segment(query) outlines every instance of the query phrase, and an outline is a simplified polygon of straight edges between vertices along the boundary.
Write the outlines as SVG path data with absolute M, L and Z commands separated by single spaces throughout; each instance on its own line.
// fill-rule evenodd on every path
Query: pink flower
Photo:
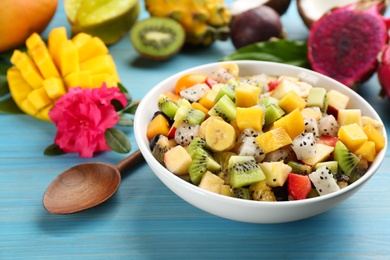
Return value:
M 79 87 L 69 89 L 69 92 L 57 100 L 53 108 L 49 113 L 50 118 L 55 124 L 58 130 L 54 142 L 65 152 L 78 152 L 80 157 L 92 157 L 94 152 L 112 150 L 106 145 L 104 134 L 107 129 L 113 127 L 118 122 L 119 116 L 110 101 L 117 100 L 125 107 L 127 103 L 125 95 L 119 91 L 119 88 L 107 88 L 105 82 L 101 88 L 83 89 Z

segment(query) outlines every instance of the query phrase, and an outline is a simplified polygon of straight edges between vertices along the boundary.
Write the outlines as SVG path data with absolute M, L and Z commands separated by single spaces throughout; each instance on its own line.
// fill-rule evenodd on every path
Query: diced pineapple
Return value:
M 273 129 L 262 134 L 256 137 L 255 140 L 261 149 L 264 153 L 268 153 L 276 150 L 292 143 L 292 140 L 289 135 L 283 127 L 279 127 L 274 129 Z
M 220 194 L 221 193 L 221 189 L 224 184 L 224 180 L 222 179 L 218 176 L 209 171 L 206 171 L 206 172 L 203 176 L 198 186 L 199 187 L 206 190 L 216 193 Z
M 319 121 L 322 116 L 320 109 L 316 109 L 311 107 L 305 107 L 301 112 L 302 116 L 304 119 L 313 118 L 317 121 Z
M 303 110 L 306 106 L 307 105 L 305 100 L 294 91 L 290 91 L 279 101 L 278 105 L 287 113 L 289 113 L 296 109 Z
M 266 183 L 271 187 L 283 186 L 288 177 L 288 174 L 291 172 L 292 168 L 288 165 L 284 163 L 281 161 L 277 162 L 263 162 L 258 164 L 261 168 L 266 177 Z
M 385 147 L 385 137 L 371 124 L 366 124 L 363 128 L 364 133 L 367 135 L 369 141 L 373 141 L 375 144 L 376 152 L 378 152 Z
M 362 124 L 361 109 L 340 109 L 338 112 L 338 114 L 337 121 L 340 127 L 344 125 L 347 125 L 355 123 L 359 125 L 361 128 Z
M 316 152 L 314 156 L 312 157 L 306 158 L 301 160 L 306 164 L 311 166 L 315 166 L 317 163 L 326 161 L 334 150 L 334 146 L 330 146 L 320 143 L 316 143 L 315 146 L 315 150 Z
M 369 162 L 371 162 L 375 159 L 376 155 L 376 147 L 374 142 L 372 141 L 365 141 L 354 153 L 359 156 L 360 156 Z
M 363 130 L 358 124 L 354 123 L 353 124 L 345 125 L 339 128 L 338 136 L 339 140 L 343 142 L 348 149 L 352 151 L 356 151 L 362 144 L 368 140 L 367 136 Z
M 274 122 L 272 129 L 281 127 L 285 129 L 286 133 L 287 132 L 291 139 L 293 139 L 302 133 L 305 129 L 304 120 L 301 113 L 299 109 L 295 109 L 290 113 L 286 115 Z
M 274 90 L 272 94 L 272 98 L 273 97 L 280 100 L 281 99 L 289 92 L 291 91 L 295 91 L 298 95 L 300 92 L 300 88 L 297 82 L 291 81 L 291 80 L 287 78 L 283 78 L 279 83 Z
M 254 107 L 237 107 L 236 112 L 236 122 L 238 127 L 241 131 L 245 129 L 250 127 L 257 131 L 262 131 L 264 120 L 263 108 L 256 106 Z
M 243 84 L 241 85 L 235 89 L 235 102 L 238 108 L 239 107 L 251 107 L 257 105 L 260 93 L 260 88 L 249 84 Z

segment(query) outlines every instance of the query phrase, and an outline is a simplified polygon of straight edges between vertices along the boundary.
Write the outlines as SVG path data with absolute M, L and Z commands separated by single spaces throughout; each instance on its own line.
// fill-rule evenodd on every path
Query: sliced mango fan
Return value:
M 114 61 L 107 47 L 101 39 L 82 32 L 68 40 L 65 26 L 52 29 L 48 36 L 47 45 L 38 33 L 33 33 L 26 41 L 26 51 L 17 49 L 13 51 L 10 60 L 9 69 L 3 62 L 0 68 L 2 75 L 6 70 L 6 79 L 0 74 L 0 96 L 4 96 L 10 92 L 11 98 L 0 100 L 0 111 L 12 113 L 19 109 L 23 112 L 38 119 L 50 121 L 48 114 L 58 99 L 67 93 L 69 89 L 76 87 L 87 88 L 100 88 L 104 83 L 109 87 L 118 87 L 127 97 L 129 106 L 120 110 L 119 114 L 128 113 L 134 114 L 138 102 L 132 103 L 131 96 L 121 84 Z M 128 119 L 123 119 L 119 122 L 130 126 L 133 122 Z

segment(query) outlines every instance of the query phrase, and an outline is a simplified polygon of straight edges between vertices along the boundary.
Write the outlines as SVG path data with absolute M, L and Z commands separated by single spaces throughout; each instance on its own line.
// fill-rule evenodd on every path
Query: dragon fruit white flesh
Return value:
M 189 145 L 192 140 L 196 137 L 198 136 L 199 130 L 199 125 L 191 125 L 187 123 L 182 123 L 176 130 L 174 138 L 177 143 L 181 145 L 185 146 Z
M 379 56 L 379 65 L 377 70 L 377 74 L 381 87 L 382 87 L 381 96 L 388 96 L 386 97 L 390 99 L 390 45 L 386 45 L 382 51 Z
M 250 137 L 248 136 L 243 139 L 241 144 L 238 150 L 238 155 L 249 156 L 253 156 L 255 159 L 257 163 L 262 162 L 263 158 L 264 160 L 265 155 L 264 153 L 257 144 L 255 140 L 255 137 Z
M 308 57 L 313 70 L 331 77 L 352 88 L 369 79 L 377 69 L 378 65 L 377 56 L 389 40 L 388 29 L 390 26 L 390 22 L 381 15 L 380 11 L 383 7 L 383 3 L 376 3 L 372 4 L 367 8 L 367 1 L 360 1 L 356 3 L 334 9 L 312 25 L 308 40 Z
M 207 84 L 203 83 L 199 83 L 201 84 L 195 84 L 195 85 L 184 90 L 180 91 L 180 96 L 192 102 L 198 101 L 209 89 L 210 91 L 210 89 Z
M 317 191 L 320 195 L 324 195 L 340 190 L 340 188 L 337 183 L 333 176 L 332 172 L 330 171 L 328 167 L 324 166 L 322 166 L 315 171 L 309 174 L 309 177 L 315 187 Z
M 325 116 L 321 118 L 318 122 L 319 135 L 330 136 L 337 136 L 339 128 L 338 122 L 337 121 L 333 115 L 325 115 Z
M 316 152 L 315 146 L 316 142 L 315 137 L 313 133 L 302 133 L 302 134 L 295 137 L 291 145 L 291 146 L 294 151 L 296 155 L 298 160 L 300 160 L 308 158 L 315 156 Z
M 234 77 L 224 68 L 219 68 L 211 72 L 211 74 L 210 77 L 219 83 L 226 83 L 231 79 Z
M 315 137 L 319 137 L 319 135 L 318 122 L 313 118 L 305 118 L 304 121 L 305 129 L 305 133 L 313 133 Z

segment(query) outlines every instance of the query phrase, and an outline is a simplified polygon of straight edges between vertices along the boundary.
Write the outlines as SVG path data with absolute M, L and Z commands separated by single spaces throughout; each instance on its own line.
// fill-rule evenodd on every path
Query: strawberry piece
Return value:
M 291 196 L 294 200 L 297 200 L 306 199 L 306 198 L 308 194 L 311 190 L 312 186 L 311 187 L 311 182 L 308 176 L 291 173 L 290 173 L 288 177 L 288 191 Z
M 213 85 L 219 83 L 217 81 L 212 78 L 208 77 L 207 77 L 205 81 L 206 84 L 211 88 Z
M 269 89 L 269 91 L 272 91 L 276 88 L 280 81 L 278 80 L 272 80 L 268 83 Z

